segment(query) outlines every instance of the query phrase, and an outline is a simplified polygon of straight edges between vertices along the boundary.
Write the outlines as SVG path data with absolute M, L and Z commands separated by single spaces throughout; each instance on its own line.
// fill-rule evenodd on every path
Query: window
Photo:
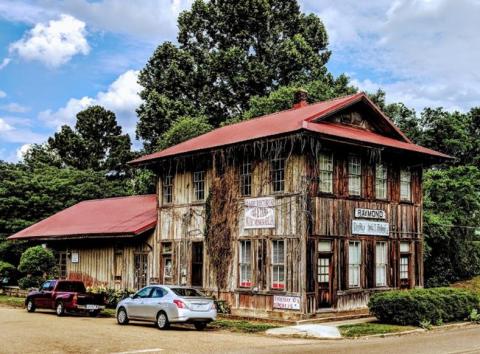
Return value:
M 409 278 L 409 256 L 401 256 L 400 259 L 400 278 L 401 280 L 405 280 Z
M 331 252 L 332 250 L 332 245 L 331 241 L 325 241 L 323 240 L 318 242 L 318 251 L 321 252 Z
M 285 255 L 284 240 L 273 240 L 272 243 L 272 289 L 281 290 L 285 289 Z
M 56 281 L 48 281 L 44 283 L 43 282 L 42 288 L 41 286 L 42 291 L 53 291 L 54 287 L 55 289 Z
M 122 280 L 123 268 L 123 262 L 124 256 L 123 247 L 120 246 L 122 245 L 116 244 L 114 247 L 114 280 L 116 281 L 120 281 Z
M 333 153 L 321 153 L 319 159 L 319 186 L 320 192 L 327 193 L 333 193 Z
M 239 264 L 240 281 L 239 282 L 240 287 L 251 287 L 253 284 L 252 279 L 251 258 L 251 241 L 240 241 Z
M 362 185 L 361 180 L 362 178 L 361 167 L 362 169 L 360 157 L 356 156 L 350 156 L 348 162 L 348 187 L 349 195 L 354 196 L 361 196 L 361 189 Z
M 162 246 L 162 257 L 163 277 L 163 281 L 166 285 L 172 282 L 173 274 L 173 270 L 172 249 L 172 244 L 173 243 L 169 242 L 167 243 L 163 243 Z
M 400 245 L 400 252 L 403 253 L 409 253 L 410 251 L 410 243 L 408 242 L 401 242 Z
M 169 175 L 165 175 L 163 179 L 163 188 L 162 192 L 163 198 L 163 204 L 168 204 L 172 203 L 173 197 L 173 176 Z
M 349 287 L 360 287 L 360 276 L 361 254 L 361 245 L 360 241 L 350 241 L 349 244 Z
M 161 298 L 167 294 L 167 291 L 159 287 L 154 287 L 152 291 L 151 297 L 154 298 Z
M 200 201 L 204 200 L 205 194 L 205 189 L 204 191 L 205 185 L 205 171 L 195 171 L 193 175 L 194 195 L 194 197 L 196 201 Z
M 282 192 L 284 191 L 285 175 L 285 159 L 283 158 L 274 158 L 271 162 L 271 175 L 273 192 Z
M 252 179 L 252 163 L 247 159 L 241 164 L 240 169 L 240 191 L 242 196 L 250 196 L 252 191 L 251 189 Z
M 411 201 L 411 172 L 406 170 L 401 170 L 400 175 L 400 199 L 403 201 Z
M 318 260 L 318 282 L 321 283 L 328 283 L 329 281 L 329 277 L 330 271 L 329 273 L 330 262 L 330 258 L 328 257 L 319 257 Z
M 375 255 L 376 259 L 376 286 L 386 286 L 387 284 L 386 280 L 387 270 L 387 242 L 376 242 L 376 251 Z
M 377 199 L 387 199 L 387 168 L 382 164 L 377 164 L 376 166 L 375 177 L 375 195 Z
M 146 298 L 150 297 L 150 292 L 151 294 L 152 287 L 146 287 L 144 288 L 143 288 L 136 293 L 133 298 Z

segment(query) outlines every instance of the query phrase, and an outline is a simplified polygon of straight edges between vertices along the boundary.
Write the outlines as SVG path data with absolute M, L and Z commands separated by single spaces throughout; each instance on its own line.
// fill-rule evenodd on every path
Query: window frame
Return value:
M 238 247 L 239 247 L 238 258 L 238 286 L 241 288 L 250 288 L 254 286 L 253 275 L 253 249 L 252 240 L 239 240 Z M 244 276 L 243 270 L 244 266 L 246 268 L 249 279 L 243 279 L 243 274 Z M 244 250 L 243 245 L 246 245 L 248 243 L 249 245 L 249 250 Z M 244 259 L 244 255 L 248 255 L 248 259 Z
M 375 244 L 375 287 L 386 287 L 388 284 L 387 276 L 388 274 L 388 243 L 385 241 L 377 241 Z M 379 282 L 379 270 L 383 270 L 384 275 L 383 277 L 384 281 L 383 283 Z M 383 252 L 381 261 L 379 263 L 379 246 L 383 246 Z
M 319 153 L 318 164 L 318 169 L 319 173 L 318 175 L 319 179 L 318 188 L 320 193 L 329 194 L 333 194 L 333 186 L 334 164 L 334 159 L 333 152 L 327 151 L 323 151 Z M 328 188 L 323 188 L 326 186 Z
M 375 198 L 379 200 L 388 200 L 388 167 L 383 163 L 377 163 L 375 166 Z M 384 196 L 379 196 L 379 190 L 380 190 L 379 186 L 382 186 L 382 188 L 384 192 Z M 382 178 L 379 178 L 379 166 L 382 170 L 382 174 L 383 174 Z
M 200 202 L 205 200 L 205 191 L 206 171 L 204 170 L 198 170 L 193 172 L 192 176 L 193 182 L 193 193 L 194 201 L 196 202 Z M 198 176 L 202 176 L 199 180 Z
M 270 160 L 271 178 L 272 193 L 281 193 L 285 192 L 285 178 L 286 162 L 286 158 L 282 157 L 275 157 Z M 279 166 L 276 165 L 279 164 Z
M 253 165 L 249 158 L 248 157 L 242 161 L 239 167 L 240 171 L 239 170 L 240 180 L 240 194 L 243 196 L 251 196 L 252 194 L 252 185 L 253 169 Z
M 168 205 L 173 203 L 173 175 L 167 174 L 169 175 L 165 175 L 162 179 L 162 204 L 164 205 Z M 170 180 L 168 184 L 166 183 L 167 179 Z
M 286 257 L 286 245 L 285 240 L 272 240 L 271 243 L 271 290 L 284 291 L 286 287 L 286 261 L 285 263 Z M 279 243 L 283 244 L 282 260 L 283 262 L 276 261 L 275 252 L 275 245 L 281 244 Z M 283 280 L 281 280 L 280 273 L 283 277 Z M 281 253 L 277 252 L 277 256 Z
M 407 254 L 401 254 L 399 261 L 399 279 L 401 280 L 405 280 L 409 281 L 410 279 L 410 273 L 409 269 L 410 265 L 410 256 Z M 406 263 L 401 262 L 405 259 Z M 405 276 L 402 276 L 402 274 L 406 274 L 406 278 Z M 406 266 L 406 270 L 405 268 Z
M 351 197 L 355 197 L 357 198 L 362 197 L 363 178 L 362 167 L 362 158 L 358 155 L 348 155 L 348 164 L 347 168 L 348 178 L 348 195 Z M 358 172 L 353 173 L 353 163 L 355 159 L 357 163 L 355 167 L 358 168 Z M 358 193 L 357 193 L 356 185 L 354 190 L 353 188 L 353 181 L 358 181 Z
M 406 169 L 401 169 L 400 172 L 400 176 L 399 180 L 400 186 L 399 190 L 400 192 L 400 201 L 405 202 L 411 202 L 412 200 L 412 174 L 410 170 Z M 403 189 L 404 187 L 408 188 L 408 197 L 404 197 Z M 408 174 L 408 181 L 403 177 Z
M 362 242 L 358 240 L 353 241 L 349 241 L 348 256 L 348 288 L 353 289 L 357 288 L 361 288 L 361 277 L 362 255 Z M 358 259 L 358 263 L 351 263 L 351 253 L 352 245 L 358 245 L 358 253 L 357 257 Z M 357 281 L 353 283 L 352 270 L 356 268 L 356 272 L 357 276 L 356 279 Z

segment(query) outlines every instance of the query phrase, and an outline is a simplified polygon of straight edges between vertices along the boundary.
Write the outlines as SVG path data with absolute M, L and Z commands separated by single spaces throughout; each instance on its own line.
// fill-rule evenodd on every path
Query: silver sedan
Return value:
M 196 330 L 202 330 L 206 327 L 208 323 L 216 319 L 217 312 L 214 301 L 193 288 L 176 286 L 158 285 L 152 285 L 141 289 L 136 293 L 118 303 L 116 310 L 116 314 L 117 322 L 122 325 L 128 324 L 130 320 L 153 322 L 157 325 L 159 329 L 167 329 L 171 323 L 194 323 Z

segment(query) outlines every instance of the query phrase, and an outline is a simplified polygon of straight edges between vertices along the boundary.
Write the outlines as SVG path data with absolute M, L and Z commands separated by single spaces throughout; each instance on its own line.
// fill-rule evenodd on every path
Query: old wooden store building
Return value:
M 11 237 L 42 240 L 59 253 L 64 276 L 88 279 L 90 283 L 113 287 L 140 287 L 149 283 L 192 285 L 228 302 L 233 314 L 275 318 L 306 318 L 324 309 L 343 311 L 364 307 L 373 292 L 394 288 L 423 287 L 422 186 L 422 168 L 446 159 L 446 155 L 415 145 L 362 93 L 308 105 L 304 92 L 299 92 L 291 109 L 220 128 L 159 152 L 141 157 L 131 162 L 133 166 L 150 168 L 158 174 L 158 192 L 152 204 L 152 196 L 115 199 L 129 212 L 105 212 L 81 223 L 88 223 L 86 230 L 57 227 L 55 232 L 48 232 L 61 212 L 46 220 L 50 225 L 35 231 L 27 229 Z M 149 211 L 134 213 L 135 209 L 148 204 Z M 84 203 L 98 206 L 101 201 Z

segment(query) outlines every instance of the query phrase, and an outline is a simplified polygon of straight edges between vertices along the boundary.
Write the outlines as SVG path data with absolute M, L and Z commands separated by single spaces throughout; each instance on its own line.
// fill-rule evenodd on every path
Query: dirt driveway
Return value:
M 377 353 L 382 354 L 389 353 L 480 353 L 480 327 L 477 326 L 398 337 L 332 341 L 297 339 L 281 339 L 258 335 L 233 333 L 222 331 L 208 331 L 200 332 L 184 327 L 175 327 L 167 331 L 159 331 L 150 324 L 140 325 L 118 326 L 113 318 L 65 317 L 58 318 L 55 314 L 47 312 L 28 313 L 24 310 L 4 307 L 0 307 L 0 353 L 163 353 L 327 353 Z

